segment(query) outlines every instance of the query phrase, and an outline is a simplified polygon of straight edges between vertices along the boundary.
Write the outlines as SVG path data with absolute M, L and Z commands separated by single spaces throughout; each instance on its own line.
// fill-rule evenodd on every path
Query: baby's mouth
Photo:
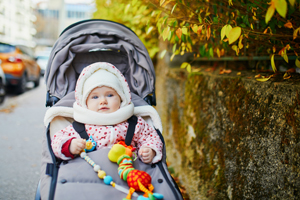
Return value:
M 103 107 L 98 110 L 100 111 L 104 111 L 110 109 L 107 107 Z

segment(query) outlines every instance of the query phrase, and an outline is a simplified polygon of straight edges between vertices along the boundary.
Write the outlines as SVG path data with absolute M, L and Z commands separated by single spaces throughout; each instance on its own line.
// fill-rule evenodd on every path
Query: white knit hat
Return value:
M 84 108 L 87 108 L 86 104 L 86 100 L 88 96 L 93 89 L 97 87 L 106 86 L 114 89 L 119 95 L 121 99 L 121 103 L 120 107 L 123 107 L 131 103 L 131 96 L 129 87 L 125 78 L 123 75 L 116 67 L 109 63 L 103 62 L 99 62 L 88 66 L 83 69 L 77 81 L 75 92 L 76 103 Z

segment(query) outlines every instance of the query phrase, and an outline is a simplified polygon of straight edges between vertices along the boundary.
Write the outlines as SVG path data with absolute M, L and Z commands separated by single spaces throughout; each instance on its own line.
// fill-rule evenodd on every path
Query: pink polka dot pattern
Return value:
M 141 147 L 146 146 L 151 148 L 157 153 L 153 161 L 158 162 L 162 157 L 162 152 L 163 144 L 159 136 L 155 130 L 149 125 L 145 122 L 143 118 L 138 117 L 138 123 L 137 123 L 131 145 L 134 147 L 137 147 L 136 154 Z M 111 144 L 111 134 L 114 134 L 112 138 L 115 138 L 113 144 L 114 144 L 120 141 L 124 141 L 125 139 L 128 127 L 128 122 L 124 122 L 113 126 L 113 131 L 111 131 L 110 127 L 106 126 L 90 125 L 86 124 L 85 127 L 88 135 L 92 135 L 93 139 L 97 142 L 97 149 L 105 148 Z M 61 130 L 54 134 L 51 144 L 55 155 L 60 158 L 65 160 L 70 158 L 64 156 L 61 152 L 62 145 L 67 141 L 72 138 L 80 138 L 80 136 L 74 129 L 72 125 L 69 126 Z

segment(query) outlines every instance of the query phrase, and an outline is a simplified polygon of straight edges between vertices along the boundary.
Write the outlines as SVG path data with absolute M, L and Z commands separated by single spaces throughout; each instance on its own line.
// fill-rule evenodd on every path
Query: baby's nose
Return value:
M 106 103 L 107 102 L 106 98 L 102 97 L 100 100 L 100 104 Z

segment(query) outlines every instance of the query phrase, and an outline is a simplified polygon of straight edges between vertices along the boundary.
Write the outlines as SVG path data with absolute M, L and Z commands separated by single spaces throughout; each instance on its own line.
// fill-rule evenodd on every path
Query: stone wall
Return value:
M 254 78 L 254 74 L 237 76 L 235 71 L 228 75 L 219 75 L 219 71 L 196 73 L 188 75 L 185 71 L 178 68 L 169 68 L 162 62 L 157 64 L 156 75 L 157 109 L 161 117 L 164 129 L 163 133 L 167 148 L 167 160 L 175 170 L 192 200 L 197 199 L 300 199 L 300 145 L 299 141 L 300 127 L 300 86 L 298 82 L 280 81 L 257 82 Z

